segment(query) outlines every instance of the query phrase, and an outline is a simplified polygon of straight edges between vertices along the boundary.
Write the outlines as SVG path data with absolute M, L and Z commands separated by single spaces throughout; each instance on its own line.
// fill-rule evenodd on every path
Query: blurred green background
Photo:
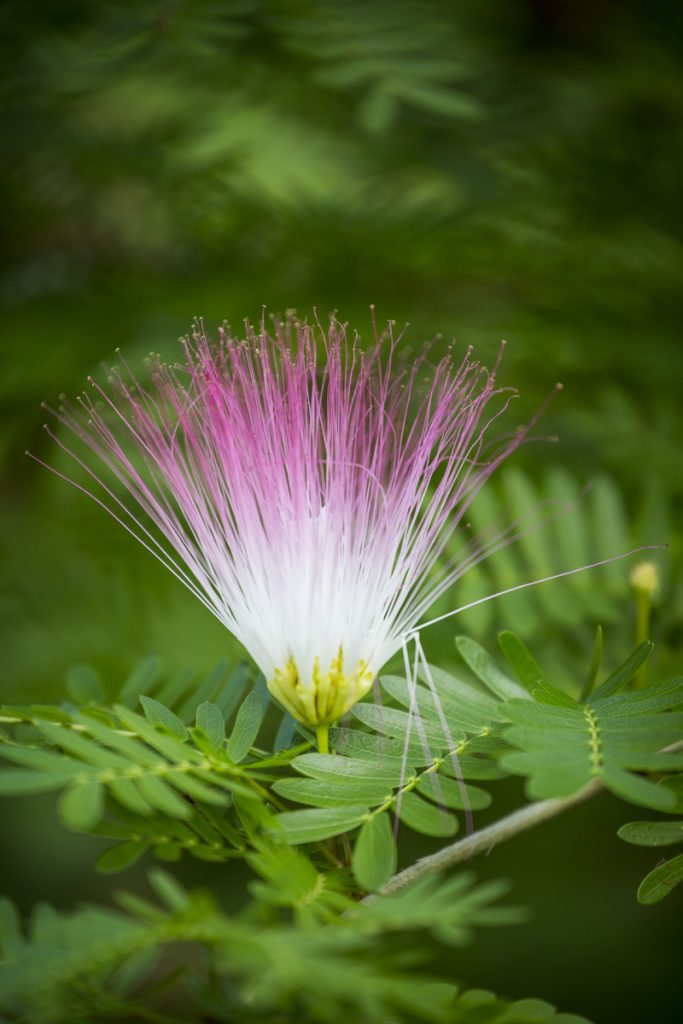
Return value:
M 3 309 L 2 528 L 3 557 L 1 694 L 5 701 L 61 700 L 65 669 L 74 662 L 92 662 L 113 692 L 137 660 L 155 650 L 169 667 L 208 668 L 220 655 L 240 656 L 222 628 L 92 503 L 24 457 L 25 448 L 59 467 L 58 451 L 43 433 L 40 402 L 75 393 L 119 345 L 133 367 L 151 350 L 171 355 L 196 314 L 209 326 L 288 309 L 338 314 L 367 334 L 371 301 L 382 319 L 410 322 L 410 342 L 471 343 L 485 363 L 507 338 L 503 380 L 521 389 L 514 422 L 525 420 L 560 379 L 565 385 L 538 430 L 559 444 L 529 444 L 473 513 L 473 528 L 509 519 L 552 498 L 547 525 L 470 578 L 439 610 L 504 586 L 649 542 L 671 545 L 658 559 L 662 582 L 650 629 L 657 646 L 651 673 L 674 673 L 683 631 L 683 584 L 680 570 L 682 249 L 680 207 L 683 15 L 677 5 L 609 0 L 492 0 L 488 3 L 360 0 L 179 0 L 108 3 L 7 0 L 1 18 L 3 209 L 6 232 L 0 286 Z M 675 941 L 676 899 L 654 910 L 635 905 L 634 886 L 654 861 L 648 851 L 620 844 L 613 831 L 634 812 L 604 796 L 571 816 L 495 852 L 477 870 L 516 879 L 514 897 L 536 907 L 535 921 L 512 932 L 488 935 L 449 965 L 455 977 L 513 995 L 539 995 L 603 1021 L 679 1020 L 672 988 L 680 962 Z M 595 624 L 605 625 L 607 666 L 624 658 L 635 639 L 635 603 L 628 583 L 633 561 L 502 601 L 456 622 L 494 648 L 496 627 L 516 628 L 562 685 L 576 685 L 590 655 Z M 111 883 L 91 870 L 94 841 L 70 836 L 57 825 L 51 801 L 27 800 L 5 808 L 4 886 L 26 906 L 41 897 L 65 907 L 82 898 L 106 899 Z M 454 663 L 452 622 L 424 637 L 432 660 Z M 242 881 L 209 864 L 182 869 L 224 887 L 238 901 Z M 515 787 L 501 799 L 498 812 L 519 796 Z

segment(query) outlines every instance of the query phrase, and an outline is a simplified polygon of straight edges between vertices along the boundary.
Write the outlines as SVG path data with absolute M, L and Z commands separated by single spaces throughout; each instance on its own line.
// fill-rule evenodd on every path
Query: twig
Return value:
M 533 803 L 516 811 L 493 824 L 442 849 L 434 854 L 419 860 L 393 877 L 380 891 L 379 895 L 388 895 L 402 890 L 425 875 L 447 869 L 491 848 L 523 831 L 557 815 L 570 808 L 585 801 L 604 788 L 600 780 L 596 778 L 581 790 L 565 798 L 553 798 Z M 370 903 L 377 899 L 377 895 L 369 895 L 361 902 Z
M 487 852 L 500 843 L 587 800 L 605 788 L 597 776 L 581 790 L 565 798 L 553 798 L 533 803 L 514 812 L 495 823 L 446 847 L 434 854 L 419 860 L 391 878 L 378 893 L 366 896 L 361 903 L 373 903 L 379 896 L 388 895 L 400 891 L 427 874 L 442 871 L 469 859 L 479 853 Z M 683 749 L 683 740 L 664 747 L 661 753 L 673 753 Z

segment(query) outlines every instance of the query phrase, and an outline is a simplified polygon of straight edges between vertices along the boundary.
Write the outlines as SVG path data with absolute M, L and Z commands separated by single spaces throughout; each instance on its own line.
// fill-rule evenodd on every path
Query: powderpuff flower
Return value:
M 485 551 L 466 545 L 459 556 L 447 558 L 446 547 L 480 487 L 526 435 L 524 429 L 490 445 L 486 432 L 513 394 L 496 386 L 497 363 L 490 373 L 467 355 L 457 364 L 450 353 L 430 367 L 425 350 L 412 364 L 402 357 L 401 342 L 378 334 L 367 350 L 334 319 L 326 330 L 288 319 L 271 329 L 248 327 L 241 341 L 224 328 L 211 343 L 200 324 L 184 343 L 184 361 L 172 367 L 154 359 L 147 389 L 128 371 L 111 371 L 107 388 L 91 379 L 93 393 L 55 413 L 103 464 L 101 473 L 50 430 L 53 437 L 82 467 L 99 490 L 76 485 L 91 495 L 155 555 L 242 643 L 264 675 L 271 693 L 298 721 L 316 729 L 324 745 L 327 729 L 370 689 L 378 672 L 414 635 L 425 612 Z

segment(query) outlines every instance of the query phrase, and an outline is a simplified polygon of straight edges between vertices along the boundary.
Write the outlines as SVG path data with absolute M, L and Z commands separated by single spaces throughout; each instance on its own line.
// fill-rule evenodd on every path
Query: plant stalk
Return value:
M 324 724 L 316 727 L 316 733 L 318 749 L 319 753 L 329 753 L 329 724 Z

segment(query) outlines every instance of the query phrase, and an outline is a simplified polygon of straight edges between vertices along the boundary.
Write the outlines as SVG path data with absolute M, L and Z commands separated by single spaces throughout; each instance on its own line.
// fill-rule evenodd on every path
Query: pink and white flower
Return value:
M 511 392 L 496 385 L 497 364 L 490 373 L 466 355 L 458 365 L 449 354 L 430 368 L 424 354 L 410 366 L 402 359 L 399 341 L 377 337 L 367 351 L 334 319 L 327 331 L 290 321 L 276 324 L 273 333 L 248 327 L 243 341 L 222 330 L 213 344 L 200 326 L 184 344 L 184 363 L 172 367 L 155 360 L 148 390 L 128 372 L 111 371 L 108 389 L 90 379 L 95 393 L 56 414 L 102 462 L 103 474 L 53 434 L 101 490 L 88 492 L 165 564 L 243 644 L 266 678 L 270 691 L 297 720 L 324 731 L 369 690 L 380 668 L 404 646 L 433 602 L 482 556 L 482 548 L 471 548 L 456 560 L 445 557 L 445 547 L 480 487 L 527 433 L 523 429 L 493 446 L 486 442 L 487 429 L 509 400 Z M 130 496 L 135 513 L 121 497 L 114 478 Z

